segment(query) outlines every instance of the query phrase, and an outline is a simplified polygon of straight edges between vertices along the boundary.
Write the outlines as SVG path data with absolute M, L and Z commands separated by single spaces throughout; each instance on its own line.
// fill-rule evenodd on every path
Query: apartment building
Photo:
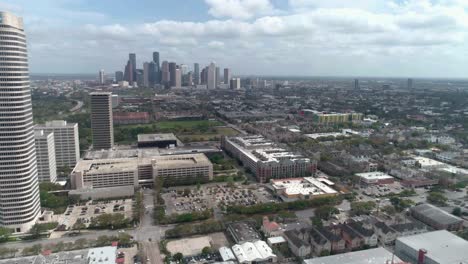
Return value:
M 258 181 L 264 183 L 272 179 L 301 177 L 310 176 L 315 174 L 317 166 L 316 162 L 297 154 L 290 152 L 287 150 L 279 147 L 271 141 L 261 136 L 255 135 L 254 136 L 232 137 L 223 137 L 221 141 L 222 148 L 242 162 L 244 166 L 256 175 Z
M 55 152 L 54 133 L 52 132 L 46 132 L 42 130 L 35 130 L 35 136 L 36 156 L 37 162 L 38 176 L 39 182 L 56 182 L 57 178 L 56 156 Z
M 73 168 L 76 164 L 80 157 L 78 123 L 69 123 L 64 120 L 54 120 L 41 125 L 38 125 L 34 128 L 37 130 L 42 130 L 47 133 L 53 132 L 54 137 L 55 147 L 56 163 L 58 168 L 62 167 L 66 167 Z

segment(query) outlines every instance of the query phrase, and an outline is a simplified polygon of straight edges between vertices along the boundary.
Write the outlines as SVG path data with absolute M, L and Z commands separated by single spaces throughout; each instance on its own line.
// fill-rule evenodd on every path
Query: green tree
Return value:
M 204 247 L 202 250 L 202 254 L 211 254 L 213 250 L 211 249 L 213 248 L 206 246 L 208 247 Z
M 75 240 L 74 247 L 77 249 L 82 249 L 86 247 L 88 243 L 87 239 L 83 238 L 82 238 Z
M 390 200 L 391 203 L 397 212 L 400 212 L 412 206 L 414 203 L 413 201 L 409 199 L 405 199 L 397 197 L 391 197 Z
M 324 205 L 315 209 L 315 213 L 316 217 L 327 220 L 331 218 L 332 215 L 340 213 L 339 212 L 339 210 L 333 206 L 329 205 Z
M 182 261 L 183 257 L 184 257 L 182 253 L 179 252 L 175 254 L 174 253 L 173 260 L 178 261 Z
M 443 193 L 439 192 L 429 192 L 429 193 L 427 197 L 427 202 L 431 203 L 432 204 L 439 206 L 445 206 L 447 201 L 447 199 L 444 195 Z
M 456 216 L 462 216 L 462 211 L 460 207 L 456 207 L 452 210 L 452 214 Z
M 322 219 L 321 219 L 318 217 L 313 217 L 311 218 L 312 222 L 312 225 L 315 227 L 319 228 L 323 227 L 323 224 Z
M 12 230 L 8 228 L 4 227 L 0 227 L 0 243 L 7 242 L 9 239 L 12 233 Z
M 352 202 L 351 205 L 351 213 L 354 215 L 366 215 L 370 214 L 372 210 L 376 207 L 376 203 L 372 201 L 368 201 L 366 202 Z

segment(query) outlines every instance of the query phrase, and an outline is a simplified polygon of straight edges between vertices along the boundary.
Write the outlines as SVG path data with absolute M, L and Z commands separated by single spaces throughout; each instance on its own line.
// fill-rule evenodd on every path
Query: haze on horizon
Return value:
M 203 65 L 215 60 L 221 67 L 230 67 L 235 74 L 250 75 L 313 76 L 353 76 L 444 77 L 467 78 L 466 63 L 468 59 L 468 1 L 462 0 L 284 0 L 152 0 L 135 1 L 51 0 L 38 1 L 18 0 L 6 0 L 0 3 L 0 10 L 12 12 L 24 18 L 28 41 L 31 73 L 96 73 L 100 68 L 111 74 L 114 70 L 122 70 L 130 52 L 136 52 L 139 69 L 144 61 L 150 61 L 152 51 L 160 51 L 161 59 L 191 65 L 196 61 Z

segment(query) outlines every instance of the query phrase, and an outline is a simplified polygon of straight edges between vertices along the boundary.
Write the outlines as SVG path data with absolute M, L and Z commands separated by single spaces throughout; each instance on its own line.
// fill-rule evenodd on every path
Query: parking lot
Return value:
M 125 200 L 101 201 L 89 201 L 82 205 L 72 205 L 68 207 L 64 214 L 58 216 L 58 224 L 62 227 L 63 231 L 70 229 L 75 224 L 78 219 L 88 227 L 91 220 L 91 218 L 106 213 L 110 214 L 115 213 L 120 213 L 124 214 L 126 218 L 132 217 L 132 207 L 133 203 L 132 199 L 123 199 Z
M 170 188 L 163 196 L 168 214 L 178 213 L 179 214 L 195 211 L 199 211 L 216 207 L 221 208 L 230 205 L 250 205 L 269 202 L 276 202 L 275 198 L 261 185 L 257 184 L 243 185 L 238 183 L 231 185 L 231 186 L 225 183 L 220 183 L 218 184 L 209 184 L 200 186 L 200 188 L 194 187 L 185 187 Z
M 403 187 L 399 182 L 395 182 L 392 184 L 378 185 L 360 186 L 359 191 L 363 194 L 367 196 L 374 197 L 378 197 L 385 196 L 391 194 L 391 193 L 396 194 L 400 193 L 407 188 Z

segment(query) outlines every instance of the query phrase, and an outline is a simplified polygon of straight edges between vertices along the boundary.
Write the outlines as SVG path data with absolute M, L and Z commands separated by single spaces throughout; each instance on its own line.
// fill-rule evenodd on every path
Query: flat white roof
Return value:
M 93 248 L 89 250 L 87 257 L 88 261 L 89 260 L 88 264 L 115 264 L 116 262 L 116 257 L 117 247 L 108 246 L 108 247 Z
M 241 263 L 245 262 L 249 262 L 266 260 L 270 258 L 276 257 L 271 248 L 263 241 L 259 240 L 255 242 L 246 242 L 242 244 L 235 244 L 232 248 L 234 254 Z
M 411 248 L 417 252 L 419 249 L 423 249 L 427 250 L 426 258 L 427 257 L 438 263 L 451 264 L 468 264 L 468 241 L 465 240 L 445 230 L 441 230 L 437 231 L 429 232 L 411 236 L 401 237 L 397 239 L 397 250 L 399 242 Z
M 447 164 L 440 162 L 436 160 L 425 157 L 417 156 L 412 159 L 415 159 L 420 164 L 422 168 L 429 167 L 440 167 L 447 166 Z
M 219 252 L 223 260 L 223 261 L 236 260 L 236 256 L 235 258 L 233 251 L 230 248 L 226 247 L 220 247 L 219 250 Z
M 379 247 L 379 248 L 364 250 L 334 255 L 330 256 L 307 259 L 302 262 L 305 264 L 335 264 L 339 263 L 354 264 L 381 264 L 390 263 L 393 258 L 395 263 L 402 261 L 397 257 L 392 255 L 392 253 L 387 250 L 383 248 Z
M 393 177 L 385 173 L 376 171 L 378 172 L 357 173 L 355 175 L 357 176 L 367 180 L 380 180 L 389 179 L 393 179 Z
M 267 240 L 269 244 L 274 244 L 283 243 L 287 241 L 283 238 L 285 237 L 279 236 L 275 237 L 269 237 Z
M 272 184 L 273 188 L 278 189 L 285 189 L 285 193 L 289 195 L 299 195 L 297 194 L 305 195 L 309 195 L 332 194 L 337 193 L 337 191 L 325 184 L 317 178 L 311 177 L 305 177 L 303 178 L 291 178 L 272 180 Z M 326 181 L 330 182 L 329 180 Z

